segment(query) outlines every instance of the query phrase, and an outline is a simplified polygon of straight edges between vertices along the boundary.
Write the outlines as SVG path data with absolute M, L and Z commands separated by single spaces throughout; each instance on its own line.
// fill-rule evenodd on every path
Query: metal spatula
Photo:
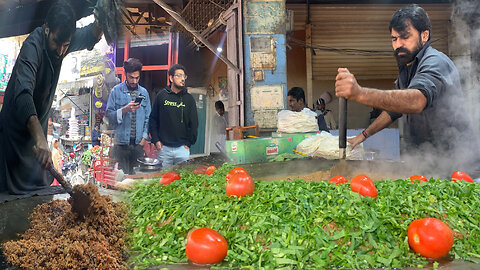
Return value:
M 72 185 L 64 179 L 63 175 L 56 170 L 56 169 L 51 162 L 47 169 L 52 175 L 62 186 L 72 198 L 72 210 L 77 213 L 78 213 L 79 217 L 84 217 L 88 213 L 88 209 L 92 201 L 90 197 L 82 191 L 78 190 L 72 191 Z M 37 154 L 37 149 L 34 145 L 33 152 Z
M 64 179 L 63 175 L 58 172 L 50 162 L 48 170 L 53 176 L 71 196 L 73 200 L 72 205 L 72 210 L 77 213 L 80 217 L 84 217 L 88 213 L 88 209 L 92 201 L 92 200 L 88 195 L 81 191 L 77 190 L 72 190 L 71 184 Z
M 331 176 L 343 175 L 345 176 L 351 174 L 352 168 L 348 165 L 346 161 L 347 133 L 347 100 L 344 98 L 339 98 L 339 162 L 331 170 Z

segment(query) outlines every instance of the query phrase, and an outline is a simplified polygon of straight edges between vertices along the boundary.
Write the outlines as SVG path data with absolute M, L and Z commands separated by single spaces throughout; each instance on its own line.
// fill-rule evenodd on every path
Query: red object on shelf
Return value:
M 100 159 L 94 162 L 94 171 L 95 179 L 100 185 L 100 187 L 105 188 L 114 187 L 117 182 L 116 178 L 116 174 L 114 166 L 115 166 L 116 162 L 115 160 L 111 158 L 111 153 L 113 148 L 113 144 L 105 144 L 104 145 L 102 141 L 100 148 Z M 109 154 L 105 154 L 106 151 Z

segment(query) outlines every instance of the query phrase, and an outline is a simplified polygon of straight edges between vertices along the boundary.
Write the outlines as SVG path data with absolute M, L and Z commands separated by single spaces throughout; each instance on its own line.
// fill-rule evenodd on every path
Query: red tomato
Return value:
M 207 171 L 208 166 L 205 165 L 201 165 L 199 166 L 195 169 L 193 173 L 196 174 L 205 174 L 206 169 Z
M 329 181 L 330 183 L 334 183 L 338 185 L 339 184 L 343 183 L 347 183 L 348 181 L 345 177 L 341 176 L 334 176 L 336 177 L 332 177 Z
M 473 179 L 467 174 L 461 171 L 455 171 L 451 176 L 451 181 L 455 181 L 455 183 L 458 179 L 458 181 L 465 180 L 467 182 L 469 182 L 473 183 Z
M 169 171 L 164 174 L 163 175 L 159 181 L 159 184 L 163 184 L 166 185 L 171 183 L 176 180 L 180 180 L 181 178 L 179 174 L 177 172 L 173 171 Z
M 247 174 L 243 173 L 238 173 L 234 175 L 233 175 L 231 179 L 227 182 L 226 189 L 227 196 L 233 196 L 242 197 L 246 195 L 250 195 L 253 194 L 255 187 L 253 179 Z
M 410 247 L 417 253 L 425 257 L 436 259 L 445 256 L 450 250 L 453 245 L 454 241 L 452 230 L 447 225 L 437 218 L 424 218 L 415 220 L 409 225 L 407 234 Z
M 248 174 L 248 172 L 244 169 L 240 167 L 236 167 L 234 168 L 227 173 L 226 178 L 228 180 L 229 180 L 233 177 L 232 176 L 238 173 L 243 173 Z
M 193 231 L 189 234 L 187 238 L 186 251 L 186 256 L 193 262 L 197 264 L 215 264 L 220 262 L 226 257 L 228 249 L 228 244 L 224 237 L 219 233 L 212 229 L 208 228 L 200 228 Z
M 417 181 L 421 181 L 428 182 L 428 179 L 423 175 L 412 175 L 410 178 L 410 179 L 412 182 Z
M 216 167 L 214 166 L 210 166 L 206 169 L 205 174 L 210 175 L 214 174 L 214 173 L 216 169 Z
M 374 198 L 376 198 L 377 194 L 377 190 L 373 182 L 368 176 L 364 175 L 358 175 L 354 177 L 353 177 L 350 183 L 351 185 L 351 190 L 360 194 L 363 196 L 368 196 Z

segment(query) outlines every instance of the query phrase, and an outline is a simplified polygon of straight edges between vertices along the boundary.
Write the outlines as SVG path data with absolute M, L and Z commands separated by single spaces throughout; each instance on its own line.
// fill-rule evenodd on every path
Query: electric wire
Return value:
M 373 56 L 390 56 L 394 53 L 390 50 L 367 50 L 363 49 L 345 48 L 338 48 L 316 44 L 308 45 L 305 41 L 301 40 L 291 37 L 289 37 L 288 40 L 290 45 L 293 46 L 305 48 L 309 48 L 315 50 L 337 53 L 337 54 L 350 55 Z M 429 42 L 432 44 L 439 41 L 448 38 L 446 37 L 442 37 Z

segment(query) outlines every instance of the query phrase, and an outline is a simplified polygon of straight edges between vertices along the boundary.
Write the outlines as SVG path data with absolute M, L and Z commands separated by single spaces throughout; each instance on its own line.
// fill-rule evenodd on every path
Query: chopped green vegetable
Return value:
M 233 166 L 225 164 L 212 175 L 198 175 L 188 172 L 180 172 L 182 179 L 167 185 L 158 185 L 156 180 L 150 184 L 138 185 L 130 193 L 131 219 L 129 230 L 131 250 L 137 255 L 132 258 L 134 264 L 141 267 L 153 265 L 187 263 L 185 248 L 187 234 L 192 228 L 209 227 L 221 233 L 227 240 L 229 247 L 228 254 L 223 263 L 214 267 L 229 268 L 304 269 L 333 268 L 364 269 L 362 268 L 421 266 L 427 265 L 426 259 L 415 253 L 408 247 L 407 232 L 408 225 L 415 219 L 429 217 L 441 218 L 454 232 L 455 240 L 451 253 L 455 258 L 476 262 L 480 249 L 480 184 L 437 180 L 413 183 L 409 180 L 381 181 L 374 182 L 379 193 L 377 198 L 364 197 L 351 191 L 349 183 L 337 185 L 326 182 L 306 182 L 302 180 L 284 181 L 256 181 L 253 195 L 240 198 L 227 197 L 225 190 L 226 183 L 225 175 Z

